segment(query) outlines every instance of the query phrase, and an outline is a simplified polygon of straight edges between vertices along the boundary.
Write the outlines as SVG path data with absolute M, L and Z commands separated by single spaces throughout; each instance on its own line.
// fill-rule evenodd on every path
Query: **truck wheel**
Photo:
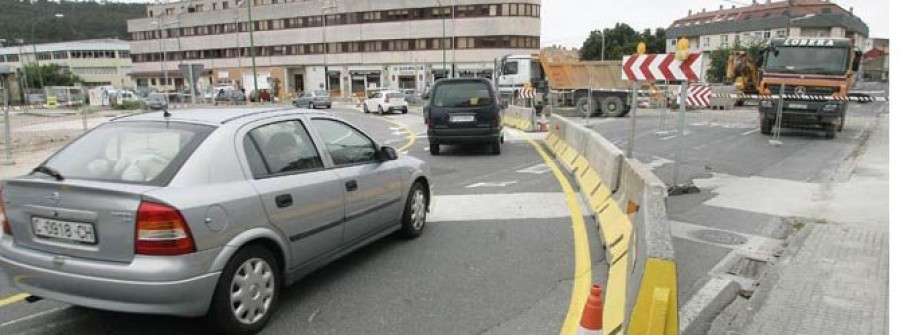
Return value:
M 761 116 L 760 119 L 760 130 L 761 134 L 766 135 L 772 135 L 772 129 L 774 124 L 774 120 L 764 117 L 766 116 Z
M 624 104 L 623 100 L 619 97 L 615 96 L 611 96 L 602 99 L 600 106 L 603 116 L 608 117 L 619 117 L 625 115 L 624 108 Z
M 823 125 L 823 127 L 825 131 L 825 137 L 828 139 L 834 139 L 836 134 L 836 127 L 833 123 L 828 123 Z
M 576 102 L 576 108 L 582 115 L 586 114 L 591 117 L 595 112 L 598 104 L 596 100 L 597 99 L 593 99 L 593 104 L 588 103 L 590 101 L 588 97 L 580 97 Z M 592 106 L 594 110 L 590 110 Z
M 846 117 L 844 117 L 842 116 L 840 120 L 840 125 L 839 125 L 837 130 L 838 132 L 842 132 L 843 128 L 844 128 L 845 120 Z

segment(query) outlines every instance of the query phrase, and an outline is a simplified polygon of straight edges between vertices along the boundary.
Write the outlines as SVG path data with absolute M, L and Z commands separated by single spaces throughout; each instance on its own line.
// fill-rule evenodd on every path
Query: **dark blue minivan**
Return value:
M 491 152 L 496 155 L 500 155 L 503 138 L 503 126 L 501 120 L 501 107 L 491 82 L 482 78 L 456 78 L 437 81 L 428 96 L 429 101 L 424 108 L 425 120 L 428 128 L 427 133 L 430 144 L 430 154 L 435 155 L 440 155 L 440 145 L 447 144 L 485 144 L 491 146 Z

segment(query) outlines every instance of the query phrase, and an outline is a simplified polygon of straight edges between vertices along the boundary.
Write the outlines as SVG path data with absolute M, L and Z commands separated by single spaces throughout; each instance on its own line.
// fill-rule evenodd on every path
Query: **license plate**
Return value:
M 805 104 L 788 104 L 787 108 L 788 107 L 790 109 L 806 109 L 809 107 Z
M 450 121 L 453 122 L 474 122 L 476 118 L 472 115 L 464 115 L 462 116 L 451 116 Z
M 75 242 L 92 244 L 96 243 L 96 237 L 93 224 L 71 222 L 37 217 L 33 217 L 32 222 L 35 235 L 41 237 L 59 239 Z

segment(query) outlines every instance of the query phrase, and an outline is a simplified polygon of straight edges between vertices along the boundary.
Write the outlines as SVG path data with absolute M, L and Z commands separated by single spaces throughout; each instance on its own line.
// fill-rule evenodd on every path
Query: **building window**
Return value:
M 771 31 L 766 31 L 763 33 L 764 39 L 770 39 L 771 37 Z
M 227 2 L 222 2 L 222 7 L 220 7 L 224 10 L 230 9 L 229 8 L 229 3 Z
M 55 51 L 57 52 L 53 52 L 53 59 L 68 59 L 68 55 L 67 51 Z
M 703 40 L 703 47 L 709 47 L 710 45 L 710 37 L 704 37 Z
M 779 38 L 784 38 L 788 35 L 787 34 L 786 30 L 782 29 L 776 31 L 776 36 Z
M 677 40 L 676 39 L 672 39 L 671 41 L 670 39 L 670 44 L 671 46 L 675 46 L 677 44 Z
M 720 42 L 721 40 L 720 46 L 727 47 L 729 46 L 729 36 L 727 35 L 721 35 L 720 38 Z

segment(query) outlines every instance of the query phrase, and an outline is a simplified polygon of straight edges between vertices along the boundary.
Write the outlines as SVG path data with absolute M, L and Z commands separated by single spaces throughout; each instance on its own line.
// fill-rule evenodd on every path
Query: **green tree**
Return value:
M 628 25 L 624 23 L 616 23 L 613 29 L 608 28 L 592 31 L 588 38 L 584 41 L 581 51 L 581 60 L 600 60 L 603 54 L 602 52 L 604 43 L 603 38 L 605 34 L 605 60 L 618 60 L 627 55 L 634 54 L 638 43 L 645 42 L 647 49 L 647 53 L 664 53 L 666 40 L 665 33 L 665 29 L 661 28 L 651 29 L 646 29 L 642 32 L 638 32 Z
M 41 83 L 45 86 L 73 86 L 77 82 L 83 82 L 81 78 L 74 74 L 67 68 L 62 67 L 57 64 L 41 64 L 38 68 L 38 64 L 29 64 L 24 66 L 25 74 L 27 77 L 27 84 L 29 88 L 42 88 Z

